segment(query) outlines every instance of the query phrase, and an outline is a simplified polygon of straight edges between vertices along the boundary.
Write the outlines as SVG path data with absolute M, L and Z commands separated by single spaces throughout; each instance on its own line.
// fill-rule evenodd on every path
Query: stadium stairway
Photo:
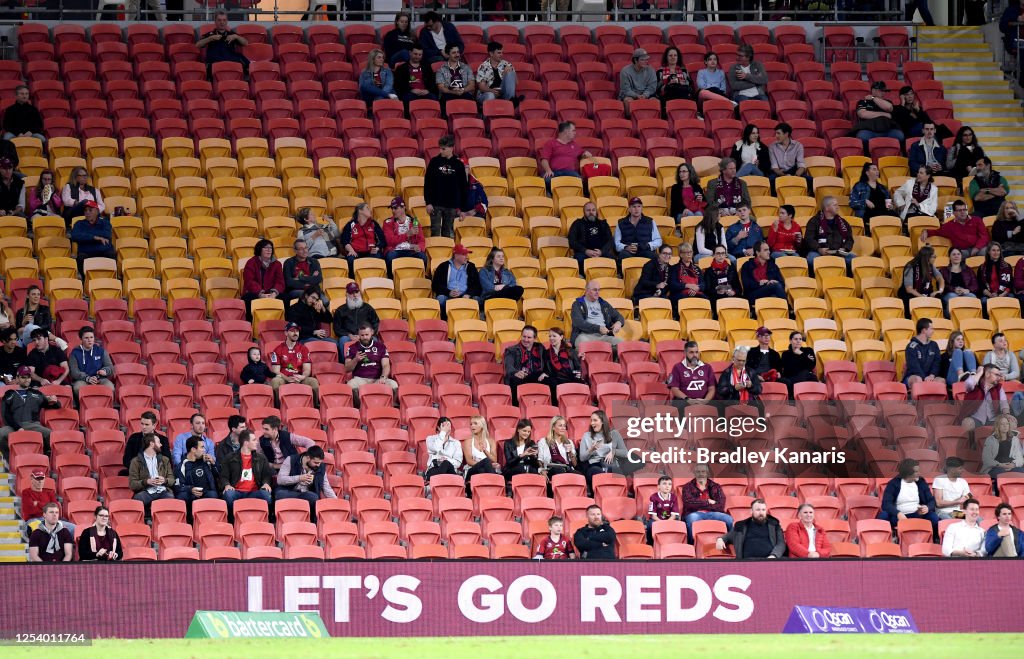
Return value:
M 953 103 L 956 118 L 973 128 L 987 155 L 992 158 L 995 167 L 1007 178 L 1011 188 L 1011 198 L 1020 203 L 1024 198 L 1024 151 L 1019 150 L 1020 137 L 1024 130 L 1024 119 L 1020 99 L 1015 99 L 1010 82 L 1006 80 L 979 27 L 943 27 L 918 27 L 918 60 L 932 62 L 936 80 L 943 82 L 945 98 Z
M 27 562 L 27 546 L 23 541 L 21 530 L 22 523 L 15 513 L 15 499 L 11 494 L 10 484 L 12 476 L 8 473 L 0 473 L 0 562 Z

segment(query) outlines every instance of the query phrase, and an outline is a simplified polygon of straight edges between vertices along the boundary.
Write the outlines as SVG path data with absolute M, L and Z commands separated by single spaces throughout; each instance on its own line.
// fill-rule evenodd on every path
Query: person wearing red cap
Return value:
M 49 445 L 50 429 L 40 424 L 40 413 L 42 409 L 55 409 L 61 407 L 57 398 L 51 395 L 44 395 L 36 389 L 31 388 L 32 380 L 32 368 L 23 364 L 17 371 L 17 389 L 8 389 L 0 402 L 0 409 L 5 424 L 0 429 L 0 452 L 9 462 L 9 447 L 8 436 L 13 432 L 20 430 L 34 431 L 42 435 L 44 453 L 49 454 Z
M 360 203 L 355 208 L 352 215 L 351 221 L 347 223 L 342 231 L 341 240 L 349 266 L 351 278 L 356 279 L 355 266 L 355 260 L 361 258 L 371 258 L 384 259 L 384 252 L 386 244 L 386 239 L 382 229 L 373 218 L 372 211 L 367 203 Z
M 753 249 L 754 253 L 754 258 L 749 259 L 743 263 L 740 274 L 745 296 L 748 301 L 753 305 L 758 299 L 772 297 L 783 299 L 787 298 L 784 278 L 775 262 L 771 257 L 771 249 L 768 243 L 762 240 L 756 243 Z
M 454 220 L 458 216 L 468 193 L 468 182 L 464 164 L 454 156 L 454 137 L 450 135 L 442 135 L 438 141 L 439 153 L 429 161 L 424 178 L 424 199 L 427 212 L 431 219 L 431 236 L 455 237 L 454 228 Z
M 615 248 L 619 258 L 641 257 L 651 259 L 656 257 L 657 251 L 663 242 L 660 234 L 652 218 L 644 214 L 642 200 L 638 197 L 634 197 L 629 200 L 628 214 L 618 222 L 614 236 Z
M 782 367 L 781 355 L 772 347 L 772 331 L 766 327 L 761 326 L 756 331 L 757 346 L 749 350 L 747 358 L 747 365 L 750 370 L 765 381 L 776 381 L 780 378 Z
M 479 273 L 475 265 L 469 259 L 469 250 L 460 243 L 454 246 L 452 258 L 439 265 L 433 274 L 432 283 L 432 289 L 440 305 L 442 317 L 446 319 L 446 300 L 459 298 L 472 299 L 479 303 L 482 292 Z
M 376 333 L 379 326 L 380 320 L 374 308 L 363 300 L 358 283 L 350 282 L 346 288 L 346 301 L 336 309 L 333 316 L 333 325 L 334 333 L 338 338 L 339 355 L 340 361 L 344 362 L 345 347 L 347 343 L 358 340 L 358 328 L 364 324 L 371 326 Z
M 24 177 L 14 171 L 14 162 L 8 158 L 0 158 L 0 216 L 24 216 L 26 189 Z
M 44 469 L 37 469 L 32 471 L 28 487 L 24 488 L 20 493 L 21 501 L 21 517 L 26 521 L 27 533 L 31 534 L 39 525 L 42 521 L 44 507 L 50 503 L 57 503 L 57 498 L 54 490 L 44 487 L 47 475 Z M 73 535 L 75 531 L 75 525 L 62 520 L 63 524 Z
M 276 375 L 270 382 L 276 396 L 279 387 L 285 384 L 304 384 L 312 388 L 315 401 L 318 393 L 319 385 L 317 380 L 311 376 L 312 368 L 310 353 L 306 347 L 299 342 L 300 328 L 298 324 L 293 322 L 287 322 L 285 330 L 285 341 L 278 345 L 269 355 L 270 370 Z
M 391 202 L 392 217 L 386 219 L 383 226 L 387 250 L 385 255 L 389 276 L 391 276 L 392 261 L 397 258 L 410 257 L 422 259 L 425 267 L 429 266 L 426 254 L 425 239 L 418 219 L 406 213 L 406 206 L 402 197 L 396 195 Z
M 86 200 L 82 205 L 85 219 L 75 223 L 71 231 L 70 240 L 77 245 L 77 260 L 79 272 L 84 274 L 84 263 L 86 259 L 96 257 L 115 259 L 116 255 L 112 242 L 112 226 L 108 219 L 100 215 L 100 209 L 98 203 L 93 200 Z

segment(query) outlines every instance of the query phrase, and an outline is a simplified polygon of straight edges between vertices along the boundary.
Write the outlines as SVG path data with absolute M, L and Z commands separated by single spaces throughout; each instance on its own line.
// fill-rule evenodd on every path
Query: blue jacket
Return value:
M 985 549 L 987 557 L 992 557 L 994 553 L 999 547 L 1001 540 L 998 536 L 998 525 L 994 525 L 986 531 L 985 538 Z M 1011 531 L 1013 535 L 1016 549 L 1017 558 L 1024 558 L 1024 533 L 1018 528 L 1011 526 Z
M 890 519 L 896 519 L 898 514 L 896 503 L 897 498 L 901 489 L 901 478 L 895 477 L 888 482 L 883 493 L 881 510 L 889 515 Z M 919 497 L 920 505 L 924 505 L 928 507 L 928 513 L 935 513 L 935 499 L 928 484 L 924 478 L 919 478 L 916 482 L 919 493 Z
M 748 296 L 758 290 L 761 286 L 759 282 L 754 278 L 755 259 L 751 258 L 742 265 L 740 276 L 744 294 Z M 784 288 L 785 284 L 783 276 L 774 259 L 769 259 L 767 263 L 767 279 L 778 281 Z
M 183 461 L 176 469 L 176 477 L 175 490 L 178 495 L 189 493 L 192 488 L 197 487 L 201 488 L 204 492 L 217 490 L 215 476 L 217 467 L 207 464 L 205 460 L 198 461 Z
M 467 212 L 472 211 L 481 205 L 485 211 L 489 205 L 489 201 L 485 190 L 482 184 L 475 179 L 471 179 L 467 189 L 466 201 L 461 210 Z
M 917 172 L 920 167 L 925 165 L 926 161 L 924 150 L 919 140 L 911 146 L 908 154 L 910 171 Z M 933 152 L 936 162 L 945 167 L 947 155 L 947 150 L 941 143 L 937 141 L 936 147 Z
M 910 376 L 917 375 L 923 379 L 931 375 L 939 377 L 940 373 L 941 353 L 936 341 L 931 341 L 926 345 L 921 343 L 916 337 L 911 339 L 906 348 L 906 366 L 903 380 L 904 384 Z
M 857 217 L 863 218 L 867 208 L 865 203 L 870 197 L 871 193 L 871 189 L 867 183 L 863 182 L 856 183 L 851 191 L 849 204 Z M 885 199 L 889 199 L 890 195 L 887 189 L 879 182 L 877 187 L 883 194 Z M 910 171 L 917 171 L 915 169 Z
M 107 253 L 112 248 L 109 243 L 105 245 L 97 241 L 96 237 L 102 237 L 110 241 L 112 237 L 112 227 L 108 219 L 100 216 L 94 225 L 85 220 L 77 221 L 71 231 L 70 240 L 78 244 L 78 254 L 88 257 Z
M 488 268 L 484 268 L 479 271 L 479 277 L 482 293 L 485 295 L 494 292 L 495 286 L 495 273 L 493 267 Z M 515 286 L 517 282 L 515 277 L 510 268 L 504 267 L 501 273 L 501 282 L 506 288 L 510 286 Z
M 428 64 L 445 58 L 444 54 L 437 46 L 429 31 L 425 29 L 421 29 L 419 36 L 419 41 L 423 48 L 424 54 L 424 59 Z M 464 43 L 455 26 L 447 21 L 442 21 L 442 27 L 445 39 L 447 45 L 455 44 L 460 48 L 460 52 L 465 53 L 465 48 Z
M 386 66 L 381 69 L 382 88 L 375 85 L 373 80 L 373 76 L 368 70 L 364 70 L 360 75 L 359 80 L 359 88 L 360 92 L 364 97 L 368 97 L 373 100 L 380 98 L 388 98 L 389 95 L 394 94 L 394 80 L 393 73 Z
M 749 232 L 747 237 L 735 244 L 733 242 L 741 229 L 741 223 L 737 221 L 727 228 L 726 233 L 727 248 L 732 255 L 738 258 L 744 256 L 744 250 L 749 249 L 753 249 L 756 244 L 764 239 L 763 232 L 757 222 L 752 220 L 750 224 Z

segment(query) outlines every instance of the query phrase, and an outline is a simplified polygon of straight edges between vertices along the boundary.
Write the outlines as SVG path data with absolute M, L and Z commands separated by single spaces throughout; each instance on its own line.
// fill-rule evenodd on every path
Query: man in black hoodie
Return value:
M 609 522 L 605 519 L 599 506 L 591 505 L 586 509 L 587 519 L 587 524 L 576 531 L 573 541 L 582 558 L 588 560 L 616 560 L 616 534 Z
M 608 223 L 598 217 L 597 208 L 595 202 L 587 202 L 583 208 L 583 217 L 574 221 L 569 230 L 568 240 L 575 257 L 579 263 L 580 273 L 584 274 L 584 263 L 586 259 L 599 257 L 614 258 L 613 237 Z
M 454 136 L 445 135 L 438 139 L 439 154 L 431 159 L 426 170 L 424 180 L 424 192 L 425 208 L 431 219 L 431 236 L 440 236 L 454 238 L 454 219 L 460 216 L 460 209 L 467 196 L 468 190 L 468 182 L 465 167 L 461 161 L 454 156 Z
M 186 456 L 176 470 L 175 477 L 175 493 L 177 499 L 185 501 L 190 519 L 193 500 L 203 498 L 217 498 L 216 476 L 217 472 L 216 466 L 204 460 L 205 446 L 200 437 L 191 436 L 186 439 Z
M 731 532 L 719 537 L 716 541 L 716 548 L 720 551 L 725 551 L 728 545 L 733 545 L 737 559 L 752 558 L 765 558 L 774 559 L 783 557 L 786 551 L 786 546 L 783 529 L 777 519 L 769 515 L 764 499 L 757 498 L 752 502 L 750 518 L 735 523 Z

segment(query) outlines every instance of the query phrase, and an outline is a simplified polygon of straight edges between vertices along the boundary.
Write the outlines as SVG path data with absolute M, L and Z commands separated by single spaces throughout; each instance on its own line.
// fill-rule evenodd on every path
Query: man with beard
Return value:
M 699 347 L 696 341 L 689 341 L 684 345 L 685 359 L 673 368 L 668 381 L 674 404 L 681 411 L 692 402 L 699 403 L 713 400 L 715 395 L 716 381 L 712 367 L 701 362 Z
M 344 362 L 345 347 L 347 343 L 358 339 L 358 330 L 361 325 L 368 323 L 376 333 L 379 326 L 380 320 L 374 308 L 370 305 L 366 304 L 362 298 L 359 284 L 352 282 L 346 286 L 346 302 L 334 312 L 333 323 L 334 332 L 338 339 L 339 355 Z
M 728 545 L 734 546 L 736 559 L 757 558 L 766 558 L 773 559 L 780 558 L 787 552 L 783 529 L 777 519 L 769 515 L 764 499 L 758 498 L 752 502 L 750 518 L 734 523 L 732 531 L 716 539 L 716 548 L 720 551 L 725 551 Z
M 359 327 L 356 341 L 346 348 L 344 365 L 346 370 L 354 376 L 347 382 L 358 400 L 358 390 L 363 386 L 369 384 L 385 384 L 391 387 L 397 398 L 398 383 L 389 377 L 391 368 L 390 356 L 386 347 L 380 339 L 376 338 L 372 326 L 365 324 Z
M 574 221 L 570 228 L 568 238 L 570 248 L 573 250 L 574 256 L 579 263 L 581 276 L 584 272 L 584 263 L 587 258 L 615 258 L 612 233 L 608 223 L 599 218 L 596 204 L 588 201 L 583 208 L 583 217 Z
M 596 505 L 591 505 L 586 510 L 587 524 L 576 531 L 573 541 L 582 558 L 588 560 L 616 560 L 616 535 L 615 531 L 604 517 L 601 508 Z

